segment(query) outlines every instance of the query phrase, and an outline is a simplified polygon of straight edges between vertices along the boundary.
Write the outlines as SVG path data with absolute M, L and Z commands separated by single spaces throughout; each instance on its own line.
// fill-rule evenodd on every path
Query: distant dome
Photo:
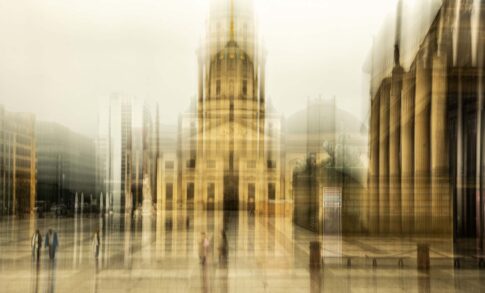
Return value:
M 287 120 L 287 133 L 290 134 L 307 133 L 307 124 L 311 124 L 310 131 L 312 132 L 329 133 L 336 131 L 348 133 L 367 133 L 367 128 L 364 124 L 351 114 L 346 111 L 336 108 L 334 102 L 330 101 L 318 101 L 314 102 L 311 102 L 310 105 L 299 111 L 291 115 Z M 310 120 L 308 120 L 308 113 L 310 116 Z

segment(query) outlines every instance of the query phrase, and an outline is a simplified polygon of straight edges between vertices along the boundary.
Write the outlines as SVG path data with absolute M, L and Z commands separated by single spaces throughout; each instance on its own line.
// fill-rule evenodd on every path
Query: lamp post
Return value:
M 64 199 L 64 183 L 65 175 L 66 174 L 62 173 L 62 180 L 61 189 L 62 195 L 62 199 Z
M 60 203 L 60 199 L 61 185 L 61 156 L 59 153 L 57 160 L 57 180 L 58 180 L 57 185 L 58 189 L 57 192 L 57 205 L 61 204 Z

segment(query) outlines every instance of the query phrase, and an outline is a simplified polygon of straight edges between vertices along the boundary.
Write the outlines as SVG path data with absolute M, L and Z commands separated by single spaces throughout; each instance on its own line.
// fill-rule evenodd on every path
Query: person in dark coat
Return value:
M 48 248 L 49 256 L 50 260 L 54 260 L 57 249 L 57 248 L 59 245 L 58 237 L 57 232 L 52 231 L 52 229 L 49 229 L 49 230 L 45 237 L 45 247 Z
M 228 254 L 228 242 L 226 234 L 224 230 L 222 230 L 221 233 L 221 241 L 219 247 L 219 260 L 220 264 L 225 264 L 227 260 Z
M 101 239 L 100 241 L 99 229 L 94 233 L 92 243 L 93 252 L 95 259 L 98 259 L 99 253 L 100 243 Z

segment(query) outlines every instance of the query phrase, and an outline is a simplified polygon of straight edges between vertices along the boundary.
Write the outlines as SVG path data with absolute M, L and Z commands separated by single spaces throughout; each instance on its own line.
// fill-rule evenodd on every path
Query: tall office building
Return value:
M 83 135 L 73 132 L 66 127 L 56 123 L 39 121 L 36 126 L 37 148 L 37 197 L 39 201 L 44 201 L 50 204 L 63 204 L 72 209 L 75 207 L 76 193 L 79 201 L 82 197 L 87 201 L 88 199 L 99 200 L 99 194 L 95 194 L 95 149 L 93 139 L 87 137 Z
M 19 213 L 32 212 L 35 206 L 36 196 L 35 188 L 36 184 L 36 160 L 35 115 L 27 113 L 15 113 L 6 111 L 2 105 L 0 108 L 0 214 L 15 214 Z
M 151 196 L 153 202 L 156 201 L 155 191 L 156 181 L 157 148 L 156 127 L 149 112 L 144 104 L 138 100 L 114 94 L 101 105 L 99 116 L 99 132 L 96 141 L 96 152 L 97 162 L 96 171 L 97 191 L 103 194 L 103 206 L 108 210 L 118 213 L 130 213 L 141 206 L 144 196 Z M 149 178 L 149 183 L 153 194 L 143 195 L 143 184 L 144 178 Z

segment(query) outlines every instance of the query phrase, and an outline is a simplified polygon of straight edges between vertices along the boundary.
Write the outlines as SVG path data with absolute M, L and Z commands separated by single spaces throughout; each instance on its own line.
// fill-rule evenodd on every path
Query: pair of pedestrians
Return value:
M 54 260 L 59 244 L 59 239 L 57 233 L 51 229 L 49 229 L 45 236 L 45 248 L 48 249 L 49 258 L 52 262 Z M 34 233 L 31 240 L 32 254 L 34 260 L 39 261 L 40 259 L 42 245 L 43 239 L 41 234 L 38 228 Z M 99 233 L 99 229 L 93 235 L 92 245 L 94 257 L 97 259 L 99 255 L 99 250 L 101 242 Z
M 44 244 L 46 249 L 48 250 L 49 258 L 52 262 L 54 260 L 59 245 L 59 241 L 57 233 L 51 229 L 49 229 L 45 236 Z M 42 236 L 38 228 L 34 233 L 31 240 L 32 252 L 33 257 L 36 261 L 40 260 L 41 251 L 43 240 Z
M 204 265 L 207 263 L 207 258 L 209 253 L 211 249 L 211 243 L 206 233 L 204 232 L 203 232 L 199 241 L 198 249 L 199 253 L 199 259 L 201 264 Z M 226 234 L 224 230 L 221 231 L 221 236 L 220 243 L 218 248 L 219 252 L 219 263 L 222 265 L 227 264 L 228 252 L 228 242 Z

